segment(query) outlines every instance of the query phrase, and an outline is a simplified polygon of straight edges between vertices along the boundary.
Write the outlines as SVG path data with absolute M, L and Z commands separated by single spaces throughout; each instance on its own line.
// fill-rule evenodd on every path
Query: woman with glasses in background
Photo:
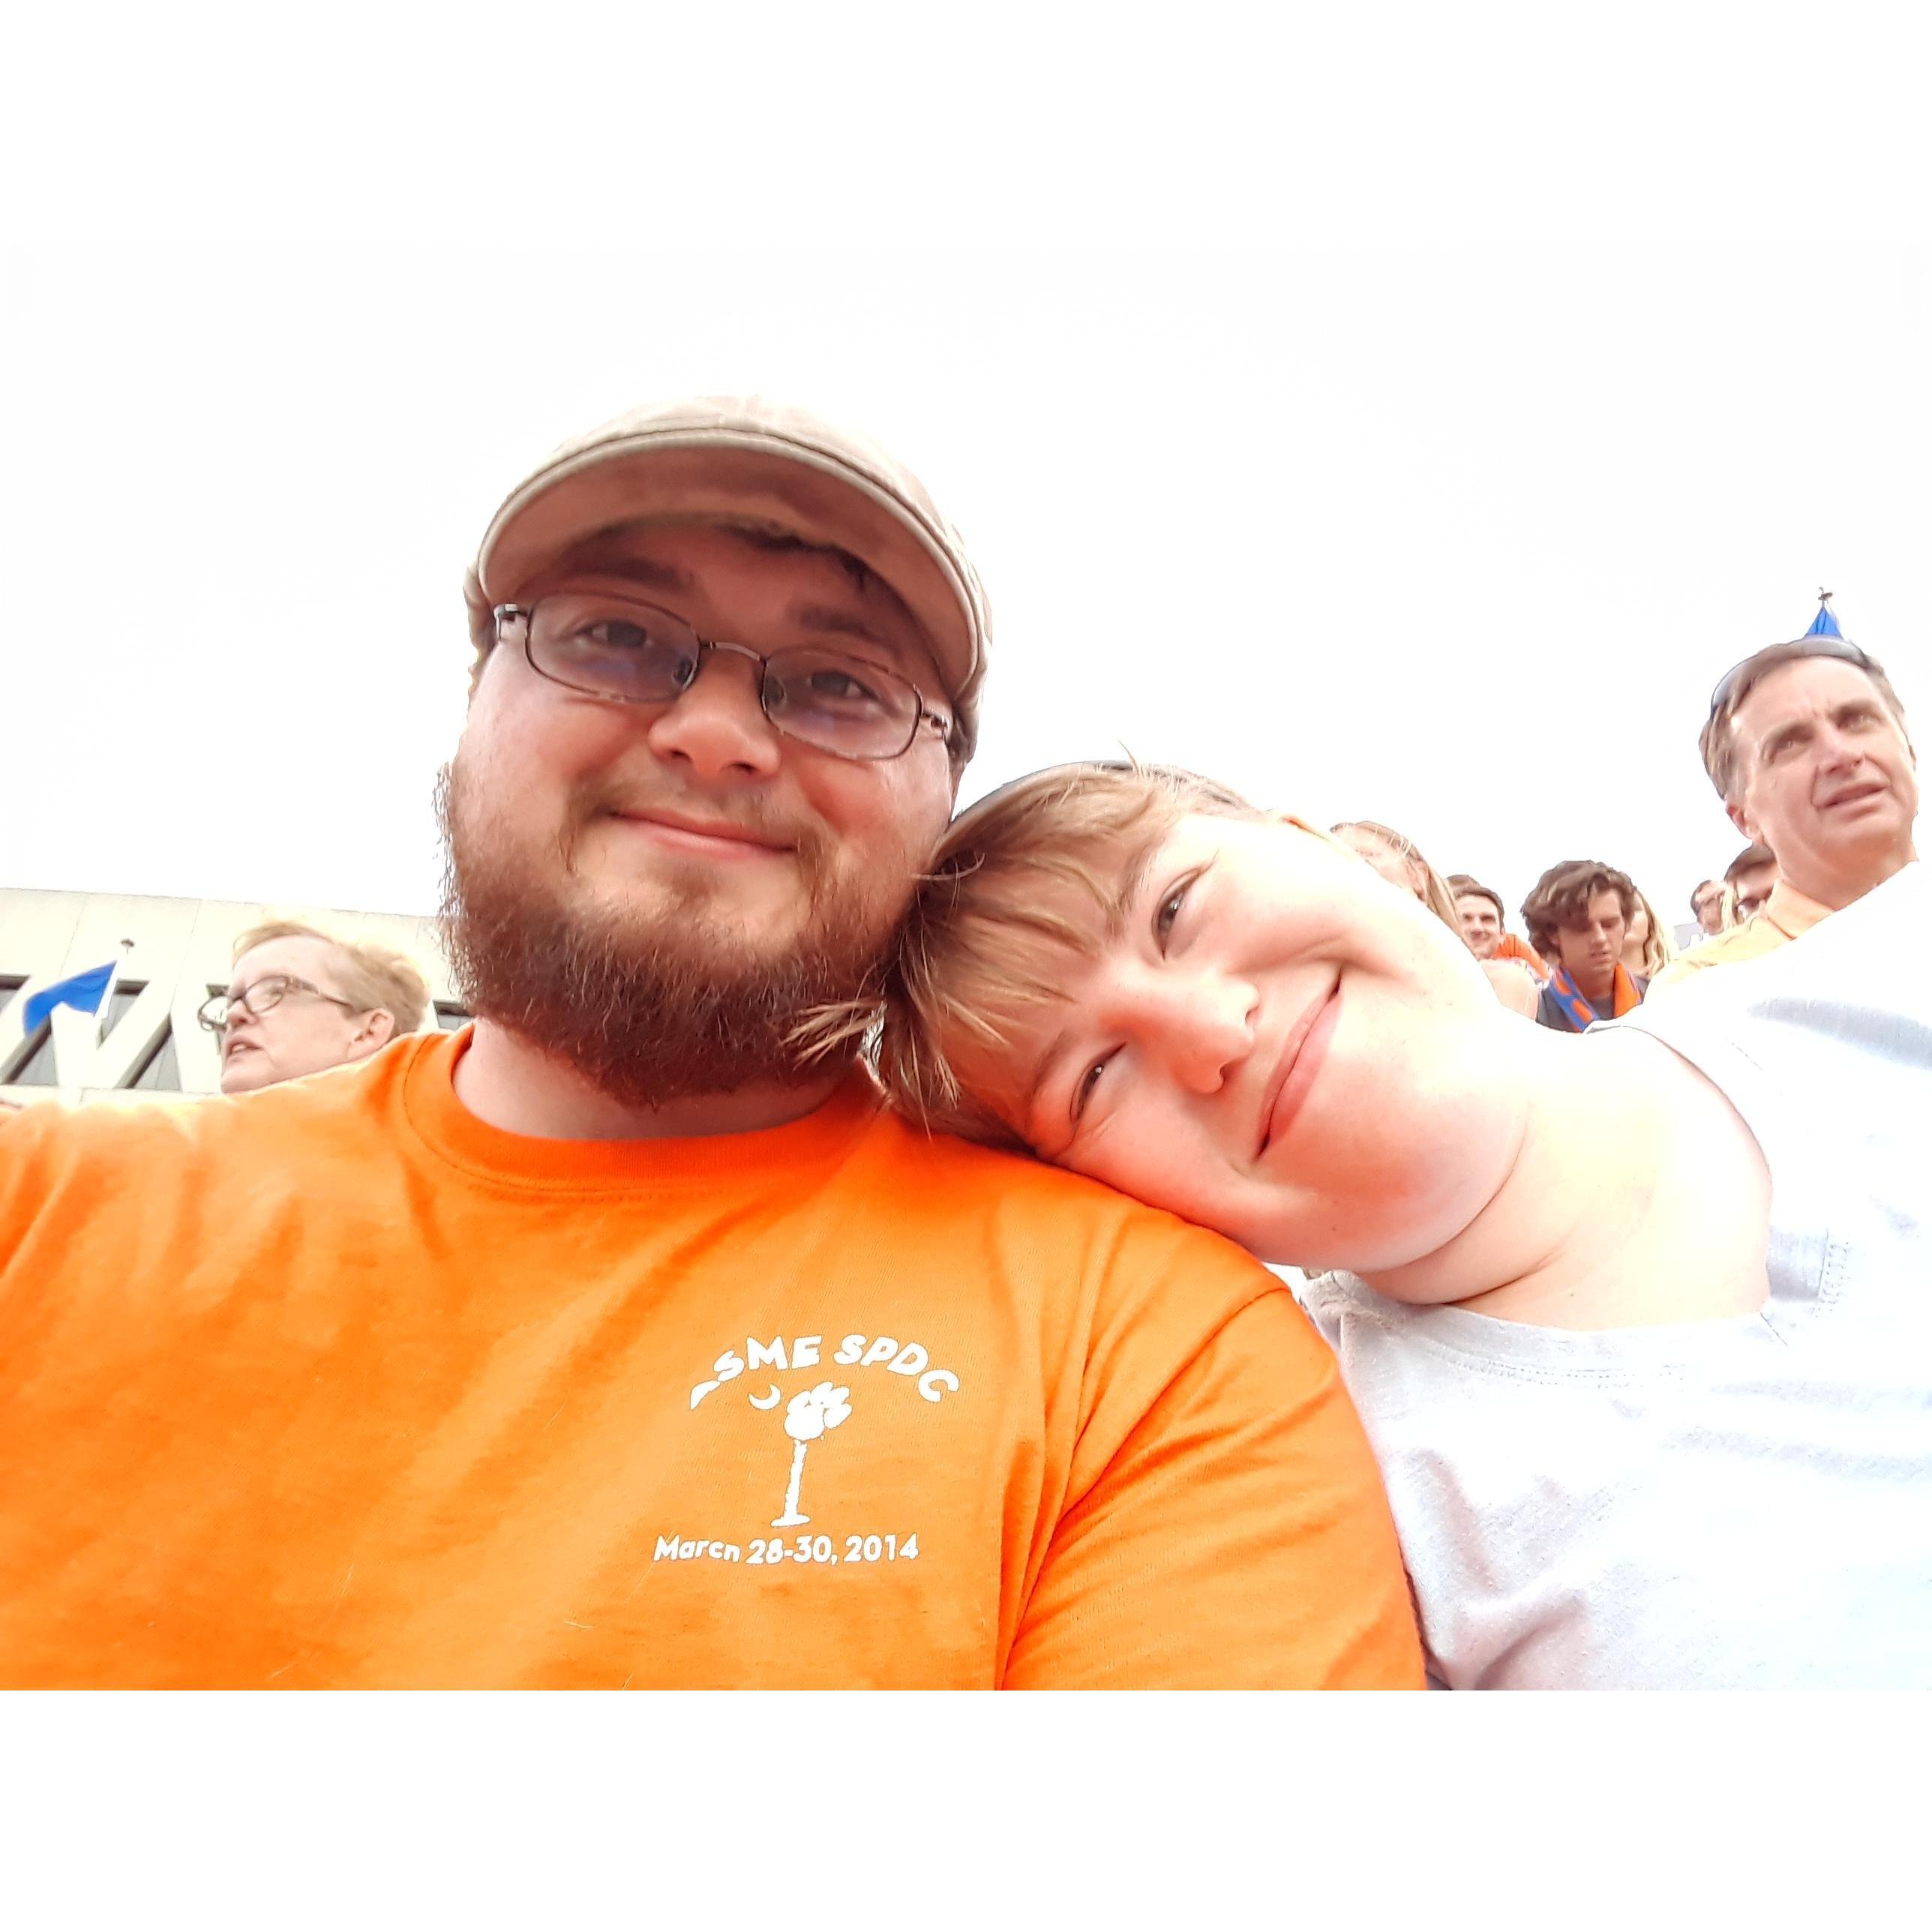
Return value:
M 236 941 L 230 986 L 203 1004 L 197 1018 L 220 1042 L 221 1091 L 227 1096 L 253 1091 L 281 1082 L 367 1059 L 395 1038 L 423 1030 L 432 1022 L 430 994 L 421 974 L 404 956 L 377 945 L 339 940 L 302 922 L 275 921 L 245 931 Z

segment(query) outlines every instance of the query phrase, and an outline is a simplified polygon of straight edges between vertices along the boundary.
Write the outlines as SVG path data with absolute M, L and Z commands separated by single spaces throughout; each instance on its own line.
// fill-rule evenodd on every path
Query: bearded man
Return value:
M 450 950 L 474 1028 L 400 1040 L 342 1074 L 167 1112 L 35 1108 L 0 1126 L 0 1342 L 16 1393 L 1 1412 L 0 1682 L 57 1685 L 1080 1685 L 1419 1683 L 1420 1653 L 1386 1499 L 1331 1359 L 1273 1276 L 1227 1244 L 1058 1171 L 915 1131 L 885 1113 L 863 1066 L 811 1050 L 806 1016 L 862 1003 L 974 747 L 987 619 L 977 577 L 921 485 L 884 453 L 799 412 L 741 399 L 644 410 L 566 448 L 512 493 L 485 534 L 469 586 L 475 664 L 468 722 L 443 788 Z

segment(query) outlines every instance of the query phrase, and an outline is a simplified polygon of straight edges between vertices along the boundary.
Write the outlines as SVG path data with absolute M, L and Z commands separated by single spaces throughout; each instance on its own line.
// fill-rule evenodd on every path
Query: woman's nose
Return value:
M 1142 1022 L 1148 1048 L 1168 1065 L 1174 1078 L 1189 1090 L 1207 1095 L 1217 1092 L 1254 1047 L 1253 1015 L 1258 1000 L 1251 985 L 1218 975 L 1179 975 L 1162 972 L 1151 975 L 1143 996 Z

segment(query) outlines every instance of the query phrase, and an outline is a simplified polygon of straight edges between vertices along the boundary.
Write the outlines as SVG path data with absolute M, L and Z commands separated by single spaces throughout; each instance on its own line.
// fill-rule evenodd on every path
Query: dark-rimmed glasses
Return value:
M 1756 674 L 1760 676 L 1781 664 L 1808 657 L 1826 657 L 1846 662 L 1869 673 L 1876 669 L 1872 660 L 1863 650 L 1846 639 L 1822 635 L 1794 640 L 1790 657 L 1760 666 Z M 1741 674 L 1765 654 L 1760 650 L 1732 667 L 1718 682 L 1712 695 L 1709 717 L 1714 720 L 1726 706 L 1741 700 L 1742 694 L 1734 689 Z
M 211 996 L 197 1010 L 196 1018 L 202 1028 L 216 1034 L 224 1031 L 237 1007 L 258 1017 L 266 1014 L 292 992 L 299 992 L 338 1005 L 353 1013 L 368 1010 L 340 998 L 328 994 L 314 983 L 294 976 L 267 974 L 232 997 L 226 992 Z
M 749 658 L 758 668 L 758 697 L 764 715 L 778 732 L 814 748 L 846 759 L 880 761 L 904 754 L 926 729 L 944 740 L 951 731 L 951 719 L 929 706 L 919 688 L 896 670 L 823 646 L 808 644 L 761 652 L 742 644 L 700 638 L 685 621 L 660 607 L 609 592 L 571 591 L 544 596 L 527 607 L 504 604 L 494 610 L 500 642 L 511 624 L 521 626 L 524 654 L 533 670 L 554 682 L 589 696 L 624 703 L 663 704 L 674 701 L 696 682 L 706 653 L 724 651 Z

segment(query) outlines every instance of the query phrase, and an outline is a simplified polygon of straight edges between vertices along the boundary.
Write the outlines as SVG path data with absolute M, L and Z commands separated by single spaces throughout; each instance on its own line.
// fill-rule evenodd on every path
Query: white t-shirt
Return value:
M 1664 1040 L 1724 1090 L 1760 1141 L 1772 1178 L 1770 1300 L 1754 1316 L 1588 1334 L 1527 1326 L 1456 1309 L 1404 1307 L 1340 1274 L 1309 1284 L 1304 1300 L 1336 1351 L 1384 1472 L 1436 1677 L 1453 1688 L 1932 1687 L 1932 880 L 1918 863 L 1776 954 L 1710 973 L 1615 1024 Z

